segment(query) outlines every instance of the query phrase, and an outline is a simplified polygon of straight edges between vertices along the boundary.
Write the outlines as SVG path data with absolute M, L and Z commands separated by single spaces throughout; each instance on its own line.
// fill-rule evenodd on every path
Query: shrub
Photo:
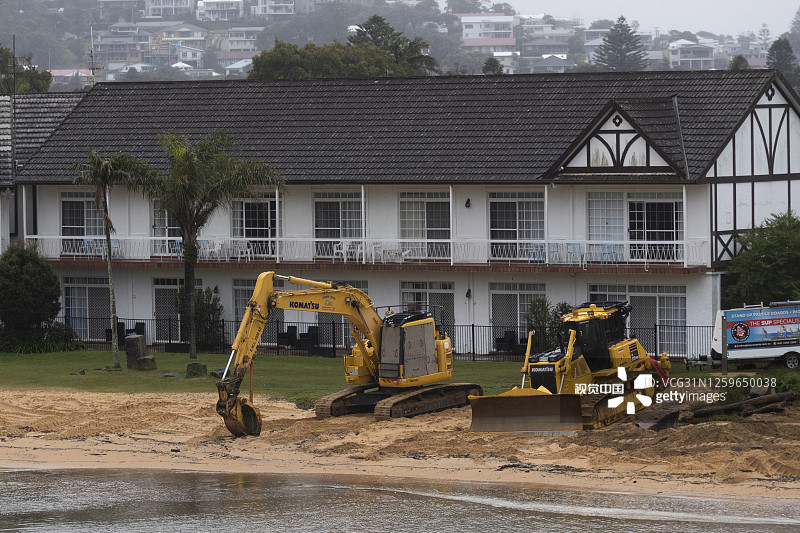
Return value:
M 61 291 L 58 278 L 54 270 L 38 252 L 34 245 L 26 246 L 22 243 L 13 243 L 0 257 L 0 321 L 3 325 L 2 334 L 5 344 L 14 345 L 21 341 L 27 342 L 44 340 L 46 333 L 60 309 L 60 299 Z
M 221 304 L 218 290 L 207 287 L 203 290 L 198 290 L 195 300 L 195 329 L 197 337 L 196 342 L 197 350 L 216 350 L 231 343 L 225 342 L 223 315 L 224 308 Z M 178 292 L 176 305 L 181 317 L 188 317 L 186 306 L 184 290 L 182 286 Z M 188 342 L 189 334 L 188 320 L 181 320 L 181 338 Z
M 550 302 L 546 297 L 533 299 L 526 314 L 526 320 L 528 328 L 535 331 L 533 342 L 533 352 L 541 352 L 558 347 L 558 334 L 562 329 L 562 322 L 560 317 L 572 310 L 572 306 L 565 302 L 561 302 L 554 306 Z
M 43 353 L 80 350 L 85 349 L 84 343 L 69 325 L 58 322 L 53 322 L 48 327 L 43 330 L 44 334 L 39 338 L 25 338 L 21 339 L 4 335 L 0 335 L 0 352 L 19 353 Z

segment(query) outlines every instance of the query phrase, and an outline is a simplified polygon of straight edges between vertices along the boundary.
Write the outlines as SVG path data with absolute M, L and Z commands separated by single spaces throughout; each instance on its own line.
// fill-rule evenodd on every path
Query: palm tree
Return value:
M 102 215 L 104 225 L 106 257 L 109 285 L 112 341 L 113 368 L 120 368 L 117 322 L 118 322 L 112 271 L 112 252 L 111 233 L 115 232 L 111 219 L 108 213 L 108 194 L 112 187 L 116 185 L 128 186 L 135 175 L 140 175 L 147 171 L 146 167 L 132 156 L 121 152 L 114 154 L 111 158 L 103 157 L 95 149 L 89 148 L 88 163 L 76 164 L 74 168 L 78 175 L 73 182 L 79 185 L 89 185 L 95 187 L 95 205 Z
M 418 74 L 425 75 L 438 72 L 438 63 L 435 58 L 423 52 L 430 46 L 423 38 L 417 37 L 410 39 L 401 36 L 391 41 L 390 46 L 390 50 L 397 64 L 405 62 Z
M 184 283 L 189 326 L 190 358 L 196 358 L 195 297 L 195 268 L 198 257 L 198 232 L 219 208 L 228 206 L 236 199 L 255 196 L 257 186 L 273 188 L 283 186 L 283 179 L 279 173 L 261 160 L 247 160 L 241 157 L 239 148 L 233 138 L 222 130 L 217 130 L 193 145 L 185 136 L 170 134 L 159 135 L 159 140 L 169 160 L 169 167 L 166 172 L 144 172 L 134 180 L 131 187 L 156 202 L 174 217 L 181 230 L 184 265 Z

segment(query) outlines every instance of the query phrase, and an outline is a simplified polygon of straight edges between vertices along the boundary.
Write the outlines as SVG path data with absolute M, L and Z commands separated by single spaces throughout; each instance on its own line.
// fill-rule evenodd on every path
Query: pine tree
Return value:
M 797 86 L 800 79 L 800 74 L 795 56 L 789 41 L 785 38 L 778 39 L 770 46 L 767 57 L 767 66 L 768 68 L 777 70 L 782 73 L 793 86 Z
M 603 43 L 597 48 L 594 54 L 596 63 L 608 71 L 642 71 L 649 65 L 639 37 L 633 31 L 622 15 L 603 39 Z
M 800 50 L 800 9 L 799 7 L 792 21 L 789 32 L 785 35 L 793 49 L 794 50 Z

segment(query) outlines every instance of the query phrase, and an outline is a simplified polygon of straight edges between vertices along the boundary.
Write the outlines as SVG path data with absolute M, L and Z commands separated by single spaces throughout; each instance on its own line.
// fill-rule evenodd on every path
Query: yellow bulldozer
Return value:
M 561 435 L 608 425 L 651 405 L 657 390 L 663 389 L 668 380 L 671 364 L 665 353 L 658 359 L 651 358 L 637 339 L 625 337 L 626 319 L 632 308 L 628 302 L 596 302 L 583 304 L 561 317 L 563 328 L 559 335 L 559 348 L 540 354 L 531 354 L 534 331 L 529 332 L 521 385 L 497 396 L 469 396 L 473 420 L 469 431 L 497 433 L 529 432 L 541 435 Z

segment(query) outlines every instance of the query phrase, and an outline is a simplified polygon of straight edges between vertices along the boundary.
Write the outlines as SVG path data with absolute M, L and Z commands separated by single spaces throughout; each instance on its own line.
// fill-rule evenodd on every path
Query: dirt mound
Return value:
M 28 461 L 34 464 L 73 464 L 121 467 L 172 467 L 230 470 L 235 465 L 245 471 L 374 473 L 380 475 L 444 477 L 506 482 L 510 480 L 608 485 L 636 478 L 642 483 L 688 483 L 708 488 L 716 486 L 767 487 L 800 492 L 800 408 L 792 405 L 785 412 L 756 415 L 739 421 L 690 424 L 657 432 L 623 422 L 606 428 L 559 437 L 541 437 L 528 434 L 484 434 L 468 432 L 472 411 L 467 407 L 405 419 L 378 421 L 370 414 L 316 420 L 312 412 L 259 396 L 254 399 L 264 418 L 260 437 L 232 438 L 214 409 L 216 394 L 108 394 L 67 391 L 24 391 L 0 391 L 0 466 Z

